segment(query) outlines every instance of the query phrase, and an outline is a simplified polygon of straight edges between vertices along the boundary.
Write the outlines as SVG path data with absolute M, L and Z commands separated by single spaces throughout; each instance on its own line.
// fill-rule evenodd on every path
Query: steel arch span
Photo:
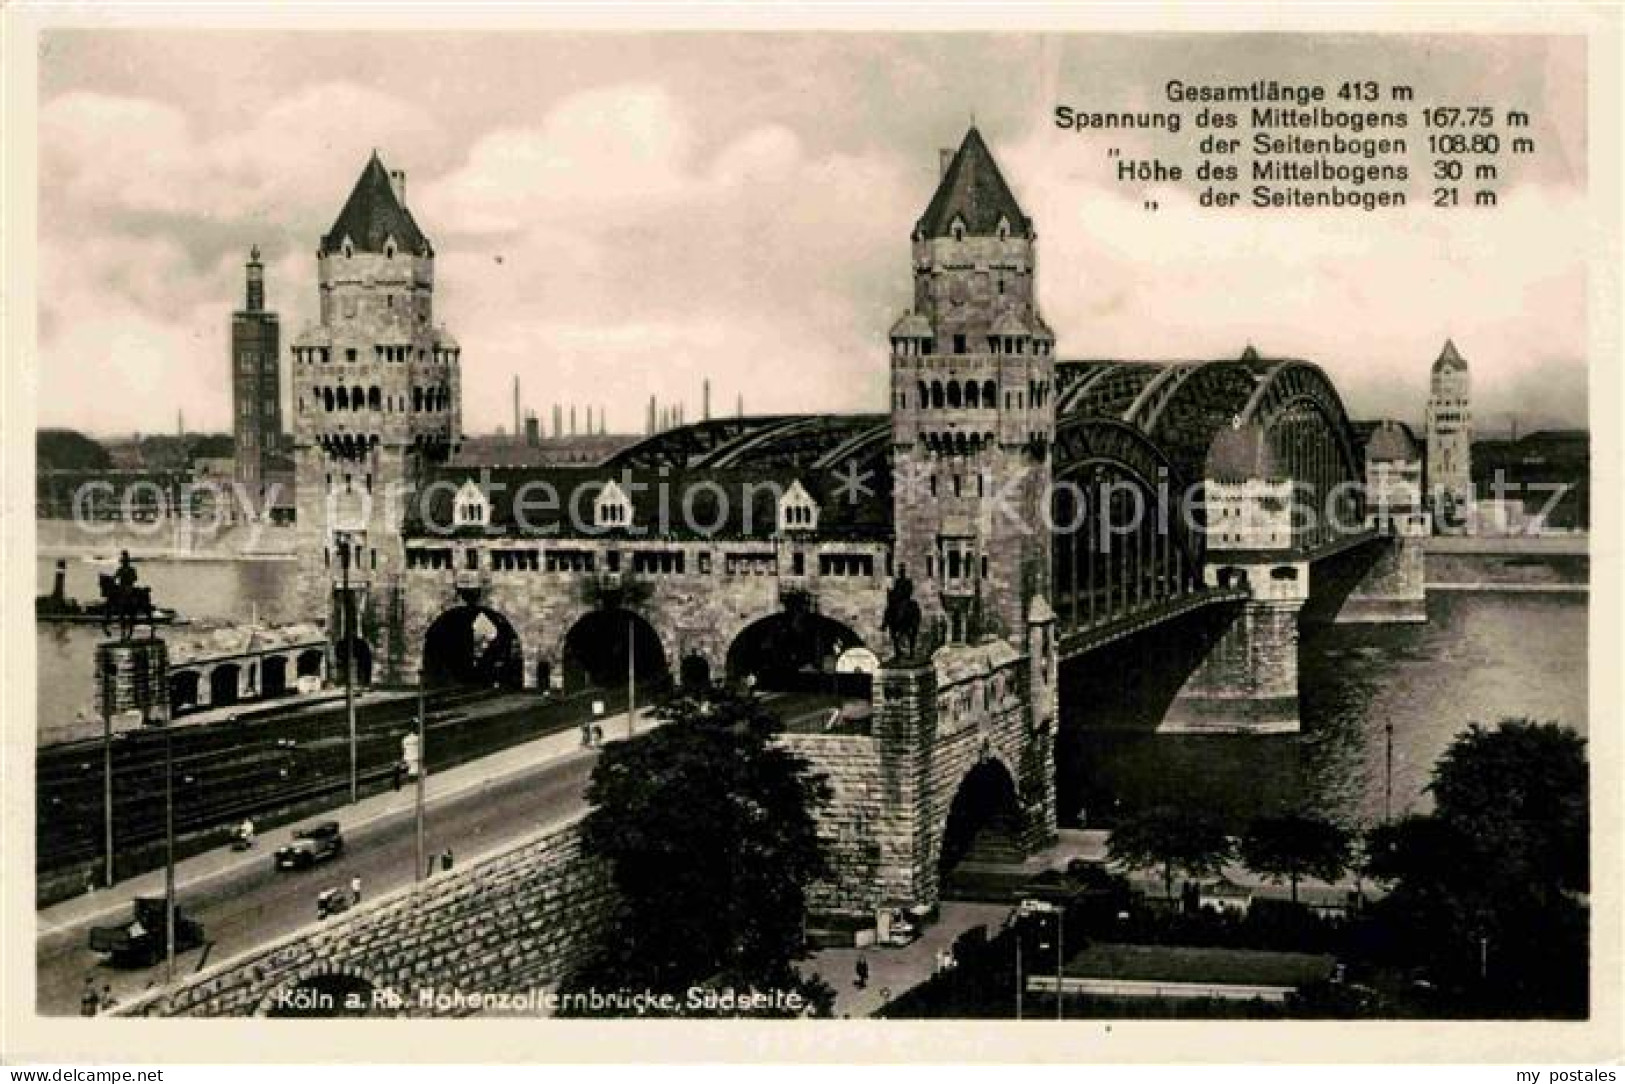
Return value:
M 1051 509 L 1054 606 L 1064 629 L 1070 631 L 1109 621 L 1122 612 L 1169 602 L 1200 586 L 1201 541 L 1187 509 L 1188 487 L 1164 454 L 1131 424 L 1107 419 L 1074 417 L 1057 429 Z

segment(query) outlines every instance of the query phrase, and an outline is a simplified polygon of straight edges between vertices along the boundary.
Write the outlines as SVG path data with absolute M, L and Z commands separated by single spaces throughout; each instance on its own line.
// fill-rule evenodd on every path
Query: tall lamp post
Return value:
M 427 770 L 426 727 L 426 693 L 427 673 L 420 673 L 418 688 L 417 734 L 418 740 L 415 788 L 415 826 L 417 878 L 421 880 L 428 877 L 425 832 L 425 795 Z
M 1394 728 L 1392 720 L 1388 718 L 1385 722 L 1385 790 L 1384 823 L 1391 823 L 1391 814 L 1393 783 L 1393 742 Z
M 166 987 L 172 987 L 175 978 L 176 932 L 175 866 L 175 830 L 173 780 L 172 729 L 165 718 L 161 723 L 164 733 L 165 855 L 165 960 Z
M 627 733 L 628 739 L 635 735 L 635 620 L 629 616 L 628 621 L 628 668 L 627 673 L 628 705 L 627 710 L 628 726 Z
M 334 536 L 339 553 L 341 568 L 341 641 L 344 651 L 344 686 L 349 745 L 349 801 L 352 805 L 358 801 L 358 765 L 357 732 L 354 693 L 354 649 L 352 627 L 352 607 L 349 578 L 352 538 L 348 531 L 339 531 Z
M 101 712 L 104 726 L 103 757 L 103 795 L 105 867 L 104 872 L 105 887 L 112 887 L 115 881 L 112 732 L 111 712 L 104 702 Z

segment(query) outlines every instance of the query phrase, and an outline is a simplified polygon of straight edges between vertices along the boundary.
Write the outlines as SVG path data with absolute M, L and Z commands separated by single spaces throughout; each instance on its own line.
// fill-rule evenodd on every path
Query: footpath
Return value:
M 591 755 L 582 745 L 580 728 L 574 727 L 429 775 L 425 785 L 425 805 L 430 808 L 509 776 L 532 772 L 574 757 Z M 134 897 L 160 895 L 164 892 L 164 871 L 160 868 L 105 888 L 93 890 L 37 911 L 39 940 L 78 932 L 88 926 L 113 922 L 128 915 Z M 182 860 L 175 869 L 177 896 L 216 880 L 263 865 L 272 851 L 291 841 L 294 832 L 312 820 L 308 819 L 258 834 L 252 850 L 237 852 L 225 846 Z M 385 791 L 322 815 L 320 819 L 336 820 L 348 835 L 379 820 L 410 813 L 416 804 L 416 783 L 409 781 L 398 791 Z M 605 743 L 628 737 L 626 714 L 600 718 Z M 637 710 L 636 732 L 645 732 L 653 721 L 644 709 Z
M 818 950 L 802 965 L 805 971 L 821 976 L 834 990 L 836 1017 L 866 1017 L 935 974 L 939 951 L 950 948 L 962 933 L 977 926 L 987 926 L 990 937 L 1008 920 L 1015 903 L 947 900 L 940 905 L 938 918 L 907 946 L 837 947 Z M 1109 832 L 1103 829 L 1060 829 L 1056 843 L 1019 863 L 987 868 L 1026 878 L 1051 869 L 1064 869 L 1070 860 L 1106 861 Z M 1257 899 L 1290 899 L 1289 887 L 1267 882 L 1239 864 L 1230 864 L 1215 877 L 1201 879 L 1206 884 L 1220 879 L 1248 891 Z M 1299 902 L 1320 907 L 1341 906 L 1350 892 L 1360 887 L 1355 882 L 1329 883 L 1307 878 L 1299 883 Z M 1165 899 L 1164 882 L 1157 871 L 1139 870 L 1129 872 L 1129 885 L 1148 899 Z M 862 987 L 856 985 L 858 959 L 868 964 L 868 980 Z M 1184 879 L 1176 877 L 1173 890 L 1177 897 Z M 1374 895 L 1368 885 L 1364 894 Z

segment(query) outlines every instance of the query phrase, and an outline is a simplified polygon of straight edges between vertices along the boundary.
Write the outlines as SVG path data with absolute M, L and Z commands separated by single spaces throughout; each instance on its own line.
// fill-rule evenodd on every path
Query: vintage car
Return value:
M 92 951 L 107 954 L 109 963 L 119 967 L 135 967 L 153 964 L 164 957 L 167 946 L 165 898 L 161 896 L 134 898 L 132 919 L 118 925 L 94 928 L 89 932 L 89 944 Z M 203 926 L 176 908 L 175 940 L 177 953 L 188 951 L 202 945 L 205 940 Z
M 276 869 L 308 868 L 319 862 L 336 857 L 343 853 L 344 843 L 339 824 L 335 821 L 324 821 L 296 832 L 292 841 L 275 852 L 274 862 Z

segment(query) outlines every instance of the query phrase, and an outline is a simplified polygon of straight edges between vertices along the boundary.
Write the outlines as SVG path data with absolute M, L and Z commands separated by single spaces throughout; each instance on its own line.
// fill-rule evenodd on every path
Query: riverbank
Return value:
M 1583 556 L 1589 554 L 1589 535 L 1582 533 L 1554 535 L 1458 536 L 1439 535 L 1427 537 L 1424 547 L 1430 558 L 1437 554 L 1516 555 L 1558 555 Z
M 1583 549 L 1577 552 L 1563 549 L 1473 550 L 1450 549 L 1436 552 L 1430 545 L 1426 561 L 1426 586 L 1428 591 L 1497 591 L 1513 593 L 1586 593 L 1589 589 L 1589 556 Z M 1532 542 L 1547 540 L 1527 539 Z
M 162 520 L 151 523 L 82 523 L 74 520 L 36 519 L 36 545 L 39 556 L 50 558 L 114 558 L 123 550 L 138 560 L 178 561 L 197 560 L 291 561 L 296 558 L 297 532 L 293 526 L 256 523 L 219 525 L 207 520 Z

